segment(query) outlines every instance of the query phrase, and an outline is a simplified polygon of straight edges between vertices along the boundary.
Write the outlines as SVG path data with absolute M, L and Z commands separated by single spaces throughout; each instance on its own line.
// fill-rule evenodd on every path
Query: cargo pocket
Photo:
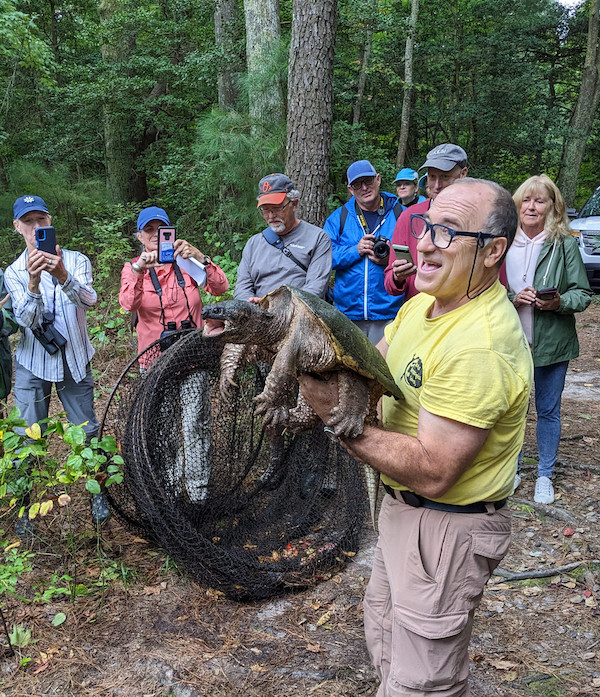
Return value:
M 389 677 L 387 694 L 393 697 L 406 694 L 404 688 L 427 691 L 447 689 L 467 679 L 469 670 L 468 647 L 471 632 L 472 614 L 466 611 L 437 615 L 426 614 L 400 605 L 394 605 L 394 616 L 392 663 Z
M 486 583 L 495 569 L 506 554 L 510 543 L 510 529 L 506 531 L 477 531 L 472 533 L 471 540 L 471 551 L 468 576 L 465 580 L 464 591 L 466 600 L 472 601 L 480 598 Z

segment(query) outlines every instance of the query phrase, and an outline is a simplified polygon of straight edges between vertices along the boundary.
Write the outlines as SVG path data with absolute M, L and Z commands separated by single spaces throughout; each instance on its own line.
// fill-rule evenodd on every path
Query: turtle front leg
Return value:
M 288 342 L 282 345 L 277 353 L 270 372 L 265 382 L 265 386 L 262 393 L 253 398 L 257 405 L 255 414 L 262 415 L 264 424 L 271 426 L 287 426 L 290 408 L 294 405 L 297 382 L 296 376 L 297 368 L 297 357 L 296 352 Z
M 235 373 L 238 367 L 244 364 L 247 347 L 242 344 L 235 344 L 231 343 L 224 346 L 220 361 L 220 370 L 219 389 L 222 399 L 226 402 L 232 402 L 235 396 L 238 386 L 234 380 Z
M 362 434 L 365 419 L 369 411 L 370 401 L 369 384 L 365 379 L 353 372 L 343 370 L 338 373 L 338 381 L 339 401 L 337 406 L 333 407 L 326 425 L 333 430 L 336 437 L 341 438 L 355 438 Z

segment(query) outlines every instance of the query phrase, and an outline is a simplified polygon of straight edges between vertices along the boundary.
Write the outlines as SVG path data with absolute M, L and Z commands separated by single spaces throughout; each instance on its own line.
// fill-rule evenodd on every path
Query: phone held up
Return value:
M 393 244 L 392 247 L 394 251 L 396 259 L 406 261 L 414 265 L 414 261 L 412 255 L 408 246 L 396 244 Z M 416 274 L 416 269 L 412 272 Z
M 172 263 L 174 260 L 174 244 L 176 237 L 176 231 L 174 227 L 166 227 L 162 226 L 158 228 L 158 259 L 159 263 Z
M 35 229 L 36 249 L 55 255 L 56 253 L 56 245 L 55 228 L 51 225 L 46 227 L 39 227 Z
M 536 297 L 542 300 L 550 300 L 554 298 L 557 294 L 557 288 L 553 287 L 546 287 L 548 288 L 543 288 L 536 291 Z

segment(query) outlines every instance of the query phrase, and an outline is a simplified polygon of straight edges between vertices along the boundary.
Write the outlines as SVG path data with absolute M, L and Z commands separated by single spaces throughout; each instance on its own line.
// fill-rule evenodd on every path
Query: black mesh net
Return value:
M 177 340 L 161 356 L 158 342 L 144 351 L 144 364 L 152 367 L 141 375 L 135 361 L 126 368 L 112 394 L 102 422 L 102 433 L 115 435 L 125 462 L 123 485 L 110 487 L 108 494 L 113 510 L 132 530 L 158 542 L 195 580 L 239 599 L 264 598 L 288 589 L 307 587 L 341 567 L 357 549 L 360 530 L 366 517 L 367 497 L 362 467 L 319 428 L 299 435 L 263 430 L 261 417 L 255 415 L 253 397 L 262 391 L 270 366 L 264 363 L 244 368 L 235 377 L 240 389 L 234 401 L 223 403 L 218 388 L 221 343 L 203 337 L 200 331 L 181 332 Z

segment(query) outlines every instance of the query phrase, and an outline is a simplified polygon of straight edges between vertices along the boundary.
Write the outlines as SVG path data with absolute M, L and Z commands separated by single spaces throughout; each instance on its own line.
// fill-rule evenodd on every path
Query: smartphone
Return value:
M 56 245 L 55 228 L 51 225 L 46 227 L 39 227 L 35 229 L 36 248 L 42 251 L 55 255 L 56 253 Z
M 536 297 L 542 300 L 549 300 L 553 298 L 557 295 L 557 288 L 553 287 L 546 287 L 548 288 L 543 288 L 536 291 Z
M 408 262 L 414 265 L 414 263 L 409 247 L 404 245 L 394 244 L 392 246 L 397 260 L 403 260 Z
M 174 260 L 174 244 L 176 237 L 176 231 L 174 227 L 158 227 L 158 259 L 159 263 L 172 263 Z

